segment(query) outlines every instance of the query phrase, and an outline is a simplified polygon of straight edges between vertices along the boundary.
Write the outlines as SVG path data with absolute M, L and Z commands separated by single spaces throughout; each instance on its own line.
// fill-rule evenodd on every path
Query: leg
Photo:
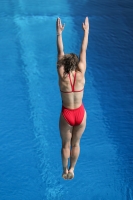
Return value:
M 73 127 L 68 124 L 62 115 L 61 113 L 60 118 L 59 127 L 60 129 L 60 133 L 62 141 L 62 147 L 61 151 L 62 159 L 63 171 L 63 175 L 62 175 L 64 179 L 67 179 L 68 169 L 68 160 L 70 156 L 70 148 L 71 144 L 72 132 Z
M 72 134 L 71 147 L 72 147 L 70 155 L 70 166 L 68 174 L 68 179 L 72 179 L 74 176 L 74 168 L 76 164 L 77 160 L 79 156 L 80 150 L 80 140 L 83 133 L 85 129 L 86 125 L 86 111 L 84 117 L 84 118 L 82 122 L 79 126 L 75 126 L 73 129 Z

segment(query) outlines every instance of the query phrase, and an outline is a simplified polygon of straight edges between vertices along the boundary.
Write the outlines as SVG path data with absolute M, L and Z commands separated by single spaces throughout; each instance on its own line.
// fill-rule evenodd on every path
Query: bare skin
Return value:
M 63 170 L 62 177 L 66 180 L 75 178 L 74 177 L 74 169 L 78 159 L 80 152 L 80 140 L 85 129 L 86 125 L 86 117 L 87 115 L 85 110 L 85 114 L 83 119 L 80 125 L 76 126 L 70 126 L 61 114 L 59 122 L 60 134 L 62 141 L 62 147 L 61 151 L 62 161 Z M 86 16 L 85 21 L 82 25 L 83 30 L 84 34 L 81 46 L 80 54 L 79 59 L 79 63 L 77 68 L 76 75 L 75 90 L 80 90 L 84 88 L 85 81 L 86 61 L 86 52 L 88 43 L 89 25 L 88 16 L 87 18 Z M 78 108 L 82 104 L 83 92 L 82 90 L 82 92 L 62 93 L 61 92 L 62 103 L 66 108 L 73 109 Z M 64 56 L 63 45 L 62 36 L 62 32 L 64 29 L 65 25 L 62 25 L 60 18 L 59 17 L 56 22 L 57 38 L 57 42 L 58 60 L 62 58 Z M 60 90 L 66 91 L 71 91 L 71 87 L 69 78 L 66 75 L 64 78 L 64 66 L 61 66 L 58 70 L 59 80 L 59 84 Z M 75 71 L 71 71 L 70 75 L 72 82 L 74 81 L 74 77 Z M 68 161 L 70 158 L 70 165 L 68 168 Z

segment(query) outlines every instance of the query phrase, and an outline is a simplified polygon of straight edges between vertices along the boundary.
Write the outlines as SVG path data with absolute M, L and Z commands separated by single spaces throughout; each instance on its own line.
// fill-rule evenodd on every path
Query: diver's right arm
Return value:
M 58 58 L 59 60 L 64 54 L 63 46 L 62 35 L 62 31 L 64 30 L 64 26 L 66 26 L 61 24 L 61 19 L 59 18 L 57 18 L 56 24 L 57 38 L 57 44 Z
M 86 68 L 86 52 L 88 44 L 88 40 L 89 28 L 89 24 L 88 17 L 85 18 L 85 23 L 83 23 L 82 28 L 83 26 L 84 34 L 81 47 L 79 59 L 79 69 L 82 71 L 80 72 L 85 72 Z

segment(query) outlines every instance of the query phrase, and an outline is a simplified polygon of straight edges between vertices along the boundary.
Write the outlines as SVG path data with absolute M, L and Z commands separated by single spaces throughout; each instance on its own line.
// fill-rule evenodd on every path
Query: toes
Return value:
M 74 173 L 72 172 L 68 172 L 67 178 L 69 179 L 73 179 L 74 177 Z
M 68 179 L 68 176 L 67 178 L 68 174 L 63 174 L 62 177 L 65 181 L 66 180 Z

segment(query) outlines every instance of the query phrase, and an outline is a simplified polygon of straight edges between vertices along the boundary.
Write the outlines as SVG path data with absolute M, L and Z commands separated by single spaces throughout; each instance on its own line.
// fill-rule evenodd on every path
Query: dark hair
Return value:
M 73 53 L 69 53 L 71 54 L 65 54 L 59 61 L 58 59 L 57 66 L 58 67 L 59 67 L 63 65 L 64 67 L 64 74 L 68 74 L 69 72 L 77 69 L 79 61 L 79 59 L 77 55 Z

